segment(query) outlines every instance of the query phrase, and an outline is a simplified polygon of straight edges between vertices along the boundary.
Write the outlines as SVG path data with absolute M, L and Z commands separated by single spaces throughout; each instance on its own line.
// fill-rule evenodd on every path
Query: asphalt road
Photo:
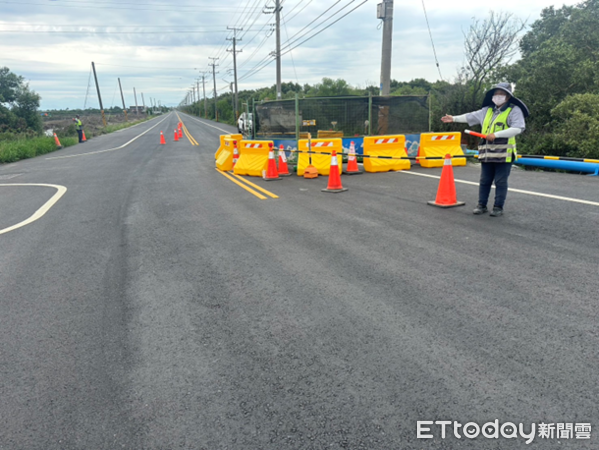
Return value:
M 599 179 L 591 177 L 514 170 L 510 187 L 530 192 L 510 192 L 504 218 L 471 215 L 477 196 L 478 167 L 454 168 L 459 198 L 468 206 L 444 211 L 425 204 L 435 196 L 440 169 L 341 177 L 347 193 L 325 195 L 326 178 L 307 180 L 293 176 L 277 182 L 251 181 L 280 197 L 260 200 L 215 171 L 213 157 L 222 130 L 236 131 L 230 127 L 180 115 L 199 147 L 186 138 L 172 142 L 177 116 L 173 114 L 48 155 L 0 167 L 0 449 L 520 449 L 599 449 Z M 444 440 L 438 427 L 432 428 L 433 439 L 417 439 L 417 421 L 491 422 L 525 424 L 525 432 L 541 423 L 591 423 L 591 439 L 515 439 L 456 438 L 450 428 Z M 60 192 L 60 188 L 27 184 L 63 186 L 68 190 L 38 220 L 9 232 L 2 231 L 25 220 Z M 589 204 L 543 196 L 538 193 L 596 202 Z M 159 130 L 164 130 L 168 145 L 159 146 Z

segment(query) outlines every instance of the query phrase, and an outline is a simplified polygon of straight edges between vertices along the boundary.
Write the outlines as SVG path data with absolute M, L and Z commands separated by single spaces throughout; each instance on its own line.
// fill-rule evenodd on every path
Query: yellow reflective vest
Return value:
M 481 140 L 478 147 L 480 162 L 509 163 L 516 160 L 517 151 L 515 137 L 510 138 L 496 138 L 493 142 L 489 142 L 485 139 Z M 489 108 L 484 119 L 482 127 L 482 134 L 492 134 L 510 127 L 507 123 L 508 117 L 513 108 L 511 105 L 503 111 L 493 120 L 493 108 Z

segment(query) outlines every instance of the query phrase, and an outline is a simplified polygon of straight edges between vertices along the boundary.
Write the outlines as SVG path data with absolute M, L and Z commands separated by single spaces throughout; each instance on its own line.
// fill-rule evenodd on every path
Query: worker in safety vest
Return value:
M 83 134 L 82 123 L 79 115 L 76 115 L 76 119 L 75 117 L 73 120 L 76 124 L 76 128 L 78 135 L 79 143 L 82 143 L 83 141 Z
M 511 169 L 512 163 L 516 161 L 517 154 L 515 137 L 523 132 L 525 128 L 525 119 L 529 114 L 529 110 L 523 102 L 513 96 L 513 92 L 510 84 L 503 82 L 494 86 L 486 93 L 481 110 L 458 116 L 445 115 L 441 120 L 445 123 L 467 123 L 471 126 L 481 124 L 482 128 L 482 134 L 486 135 L 486 139 L 481 139 L 478 147 L 481 166 L 481 174 L 479 188 L 479 198 L 478 205 L 472 212 L 477 215 L 483 214 L 488 211 L 487 204 L 493 181 L 495 182 L 496 190 L 493 210 L 490 215 L 494 217 L 503 215 L 503 211 L 508 189 L 508 179 Z

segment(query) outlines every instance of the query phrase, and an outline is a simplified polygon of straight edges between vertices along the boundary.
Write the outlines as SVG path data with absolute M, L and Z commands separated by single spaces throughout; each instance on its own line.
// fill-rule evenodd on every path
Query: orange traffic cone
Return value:
M 348 159 L 347 168 L 343 173 L 348 175 L 363 174 L 359 170 L 356 157 L 355 150 L 355 145 L 354 141 L 351 141 Z
M 288 169 L 287 160 L 286 161 L 286 156 L 283 145 L 280 145 L 279 150 L 279 165 L 278 172 L 279 176 L 283 177 L 284 176 L 290 176 L 291 174 Z
M 87 139 L 86 138 L 84 130 L 82 130 L 82 144 L 84 141 L 85 143 Z
M 183 135 L 182 133 L 182 129 L 183 128 L 179 127 L 178 134 L 179 139 L 182 139 Z
M 60 142 L 55 132 L 54 134 L 55 142 L 56 144 L 58 149 L 62 149 L 63 147 Z
M 237 140 L 233 141 L 234 148 L 233 151 L 232 168 L 233 170 L 238 160 L 239 154 L 237 146 Z
M 160 143 L 161 145 L 165 145 L 166 143 L 164 136 L 162 131 L 161 130 L 160 139 Z
M 445 208 L 460 206 L 465 205 L 465 202 L 458 202 L 457 200 L 455 184 L 453 172 L 451 154 L 446 154 L 436 198 L 436 200 L 427 202 L 430 205 Z
M 420 164 L 420 159 L 419 159 L 421 155 L 420 152 L 420 145 L 419 145 L 417 150 L 416 161 L 415 159 L 415 164 Z
M 342 187 L 341 178 L 339 172 L 337 156 L 335 149 L 334 151 L 333 149 L 330 169 L 328 185 L 326 189 L 322 189 L 322 192 L 338 193 L 343 192 L 349 190 Z
M 176 129 L 175 128 L 174 135 L 174 141 L 178 141 L 179 139 L 178 133 Z
M 276 163 L 274 156 L 274 151 L 272 147 L 273 143 L 269 143 L 270 149 L 269 155 L 268 166 L 264 179 L 267 181 L 273 181 L 282 179 L 278 174 L 277 170 Z

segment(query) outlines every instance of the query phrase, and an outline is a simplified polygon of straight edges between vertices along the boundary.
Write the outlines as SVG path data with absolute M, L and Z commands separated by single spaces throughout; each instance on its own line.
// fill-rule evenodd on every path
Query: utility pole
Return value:
M 234 75 L 234 84 L 235 88 L 234 93 L 234 106 L 233 111 L 235 116 L 234 119 L 236 120 L 238 117 L 238 88 L 237 73 L 236 54 L 242 52 L 242 50 L 236 51 L 236 44 L 238 41 L 236 37 L 237 31 L 243 31 L 243 28 L 226 27 L 228 29 L 234 31 L 234 38 L 226 40 L 232 40 L 233 44 L 232 53 L 233 53 Z M 231 52 L 231 49 L 226 51 Z
M 101 114 L 104 126 L 105 128 L 107 125 L 103 108 L 103 106 L 100 91 L 97 76 L 94 62 L 92 62 L 92 67 L 98 95 Z
M 128 122 L 127 108 L 126 107 L 123 94 L 120 78 L 118 78 L 119 85 L 120 91 L 123 107 L 125 117 L 127 122 Z
M 381 70 L 380 89 L 381 95 L 386 96 L 390 95 L 391 66 L 392 50 L 393 18 L 393 0 L 383 0 L 383 3 L 378 4 L 377 17 L 383 20 L 383 31 L 382 54 Z
M 234 114 L 236 114 L 235 110 L 235 100 L 234 83 L 232 82 L 231 81 L 230 85 L 232 100 L 232 109 Z M 236 115 L 235 115 L 234 119 L 236 120 L 237 119 Z
M 216 75 L 215 69 L 218 65 L 215 63 L 219 58 L 210 57 L 209 59 L 213 60 L 213 63 L 209 65 L 213 66 L 212 67 L 213 76 L 214 90 L 214 102 L 215 118 L 218 123 L 217 97 L 216 82 L 215 74 Z
M 146 112 L 145 101 L 144 96 L 142 91 L 141 95 L 142 101 L 143 110 L 144 114 Z
M 199 82 L 199 78 L 196 82 L 197 86 L 198 105 L 198 118 L 200 115 L 200 95 Z
M 281 50 L 280 27 L 280 12 L 282 8 L 280 4 L 280 0 L 276 0 L 275 3 L 276 30 L 276 92 L 277 98 L 279 101 L 282 97 L 281 86 Z
M 134 86 L 133 91 L 134 89 L 134 94 L 136 110 L 136 115 L 138 115 L 138 103 L 137 101 L 136 90 Z
M 203 72 L 202 76 L 203 88 L 204 106 L 204 118 L 207 119 L 207 103 L 206 99 L 205 80 L 205 75 Z

